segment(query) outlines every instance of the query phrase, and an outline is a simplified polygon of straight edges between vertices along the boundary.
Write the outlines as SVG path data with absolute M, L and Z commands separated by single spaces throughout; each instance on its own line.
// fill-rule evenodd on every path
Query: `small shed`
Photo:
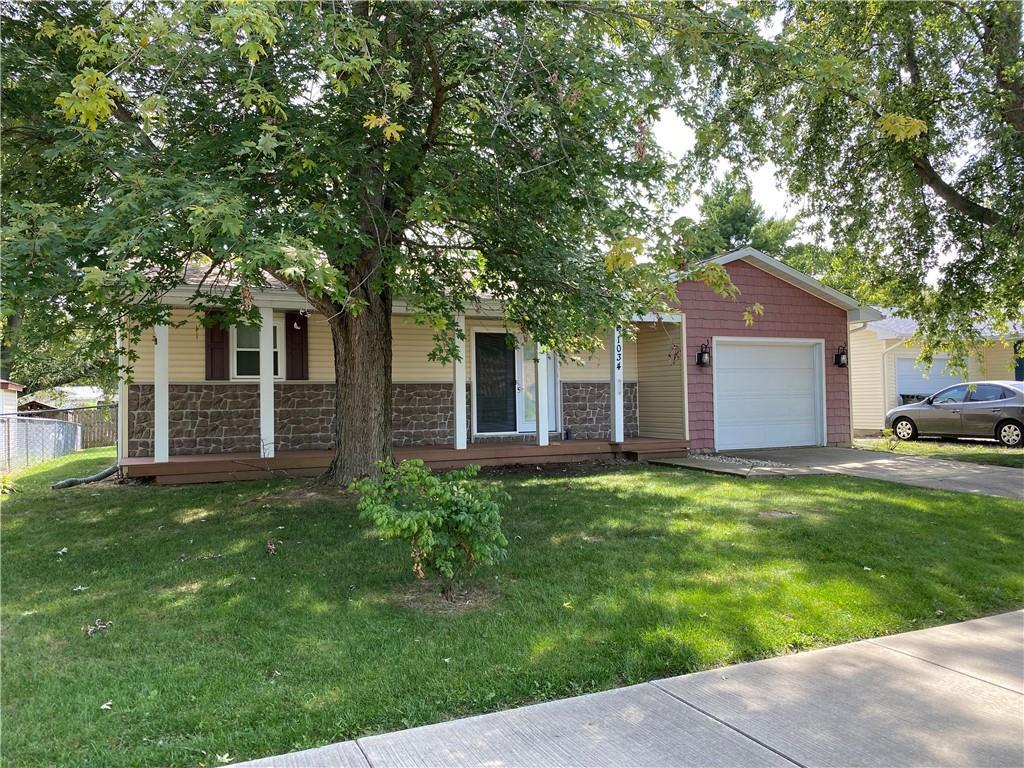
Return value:
M 5 414 L 16 414 L 18 410 L 18 398 L 19 394 L 24 388 L 23 386 L 5 379 L 0 379 L 0 413 Z

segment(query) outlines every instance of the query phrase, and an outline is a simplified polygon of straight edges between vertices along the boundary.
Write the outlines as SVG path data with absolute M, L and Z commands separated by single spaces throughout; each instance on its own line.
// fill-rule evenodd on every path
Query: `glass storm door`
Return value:
M 509 345 L 506 333 L 476 333 L 475 340 L 474 376 L 476 383 L 476 432 L 481 433 L 517 432 L 517 350 Z
M 518 432 L 536 432 L 537 394 L 536 367 L 534 363 L 536 356 L 536 344 L 528 341 L 525 345 L 516 350 L 516 361 L 519 386 L 517 387 L 518 423 Z M 556 375 L 553 355 L 547 354 L 548 422 L 549 431 L 557 431 L 557 396 Z

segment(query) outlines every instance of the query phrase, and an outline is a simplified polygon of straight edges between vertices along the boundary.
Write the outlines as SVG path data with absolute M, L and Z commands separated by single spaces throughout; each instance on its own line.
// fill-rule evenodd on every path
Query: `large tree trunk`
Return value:
M 335 456 L 325 476 L 329 481 L 345 485 L 358 478 L 379 473 L 377 462 L 392 460 L 391 399 L 392 366 L 391 297 L 389 289 L 375 289 L 368 286 L 359 292 L 368 304 L 355 314 L 345 310 L 328 318 L 333 340 L 336 383 L 335 433 L 337 440 Z

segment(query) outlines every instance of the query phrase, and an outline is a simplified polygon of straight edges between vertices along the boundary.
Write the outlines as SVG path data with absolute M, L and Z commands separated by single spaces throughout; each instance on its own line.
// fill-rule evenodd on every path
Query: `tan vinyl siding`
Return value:
M 394 383 L 425 383 L 450 382 L 453 377 L 452 365 L 443 365 L 429 361 L 427 356 L 434 346 L 430 327 L 416 325 L 410 317 L 394 316 L 392 320 L 392 375 Z M 309 373 L 311 381 L 334 381 L 333 344 L 328 323 L 322 315 L 316 314 L 310 317 L 309 332 Z
M 184 325 L 170 327 L 168 331 L 168 364 L 171 382 L 196 382 L 205 380 L 205 331 L 196 314 L 186 309 L 177 309 L 172 312 L 173 322 L 185 321 Z M 133 367 L 134 376 L 133 380 L 138 383 L 153 383 L 154 349 L 154 336 L 151 329 L 146 329 L 141 335 L 139 342 L 134 348 L 139 357 Z
M 434 345 L 431 328 L 415 324 L 411 317 L 395 315 L 392 322 L 393 344 L 393 381 L 397 383 L 430 383 L 451 382 L 453 377 L 452 364 L 441 364 L 430 361 L 427 357 Z M 171 384 L 205 381 L 205 333 L 197 315 L 186 309 L 176 309 L 171 316 L 176 320 L 186 320 L 185 326 L 169 328 L 169 366 Z M 333 345 L 327 320 L 318 312 L 309 317 L 308 355 L 309 381 L 334 381 Z M 567 360 L 559 366 L 560 380 L 572 382 L 604 382 L 609 380 L 609 353 L 603 349 L 585 357 L 583 366 Z M 147 329 L 135 349 L 139 357 L 134 366 L 134 382 L 150 384 L 153 380 L 153 333 Z M 474 329 L 500 331 L 504 328 L 497 321 L 484 319 L 467 319 L 467 380 L 472 380 L 472 334 Z M 628 342 L 624 345 L 625 361 L 624 381 L 637 382 L 637 359 L 635 342 Z M 282 317 L 284 312 L 277 312 L 274 317 Z
M 634 358 L 637 362 L 638 391 L 639 433 L 641 437 L 673 438 L 681 439 L 685 437 L 684 392 L 683 370 L 685 361 L 679 356 L 682 343 L 680 325 L 673 323 L 657 325 L 644 324 L 639 327 Z
M 1004 380 L 1013 380 L 1015 371 L 1015 361 L 1012 341 L 992 342 L 984 347 L 982 353 L 982 376 L 987 379 Z
M 329 326 L 326 319 L 322 314 L 314 313 L 308 319 L 307 352 L 309 381 L 320 382 L 335 381 L 333 344 Z
M 415 324 L 411 317 L 394 316 L 392 320 L 392 356 L 393 381 L 404 383 L 452 383 L 454 374 L 452 363 L 440 364 L 429 360 L 428 356 L 434 347 L 433 333 L 430 327 Z
M 144 329 L 141 334 L 139 341 L 130 347 L 138 358 L 132 363 L 133 381 L 137 383 L 152 383 L 154 372 L 154 338 L 152 329 Z
M 559 368 L 560 380 L 567 382 L 605 382 L 610 381 L 610 352 L 606 347 L 590 353 L 578 355 L 582 365 L 571 359 L 562 361 Z M 638 382 L 638 358 L 636 341 L 628 340 L 623 343 L 624 370 L 623 375 L 624 382 Z
M 860 433 L 876 431 L 883 429 L 885 409 L 883 401 L 882 376 L 882 352 L 884 344 L 870 327 L 850 332 L 849 357 L 849 369 L 851 393 L 851 418 L 854 431 Z

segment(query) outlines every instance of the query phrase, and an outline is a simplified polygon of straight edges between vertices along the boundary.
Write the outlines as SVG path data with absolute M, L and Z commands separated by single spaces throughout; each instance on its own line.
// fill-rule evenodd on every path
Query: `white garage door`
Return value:
M 901 397 L 906 395 L 924 397 L 935 393 L 944 388 L 965 381 L 962 377 L 945 371 L 949 358 L 941 357 L 934 357 L 932 367 L 927 370 L 917 367 L 915 358 L 905 357 L 898 357 L 896 361 L 897 379 L 897 395 Z
M 716 446 L 718 450 L 732 449 L 818 445 L 823 443 L 823 435 L 821 346 L 815 342 L 790 343 L 718 340 L 713 356 Z

